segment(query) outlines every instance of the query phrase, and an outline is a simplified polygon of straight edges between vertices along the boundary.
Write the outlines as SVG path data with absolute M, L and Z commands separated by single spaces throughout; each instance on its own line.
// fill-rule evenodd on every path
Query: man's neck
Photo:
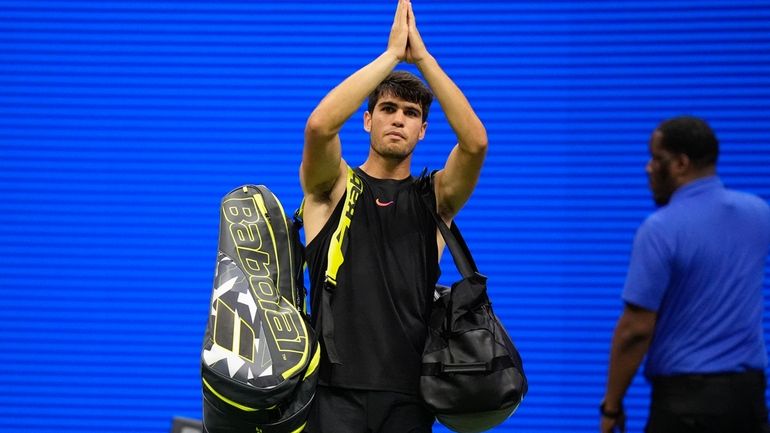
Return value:
M 714 176 L 716 173 L 716 166 L 710 166 L 695 170 L 697 169 L 690 170 L 686 173 L 682 175 L 679 179 L 678 183 L 679 187 L 683 186 L 697 180 L 707 177 Z
M 397 161 L 386 159 L 379 157 L 374 157 L 370 156 L 360 167 L 366 174 L 374 178 L 381 179 L 388 179 L 401 180 L 411 176 L 411 156 L 403 160 Z

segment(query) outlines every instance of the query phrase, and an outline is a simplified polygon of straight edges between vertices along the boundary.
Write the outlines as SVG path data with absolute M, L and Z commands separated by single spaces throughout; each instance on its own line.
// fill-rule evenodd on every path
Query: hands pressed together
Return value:
M 410 0 L 399 0 L 389 38 L 387 51 L 395 55 L 398 60 L 416 64 L 428 57 L 429 54 L 421 37 L 417 28 L 415 18 Z

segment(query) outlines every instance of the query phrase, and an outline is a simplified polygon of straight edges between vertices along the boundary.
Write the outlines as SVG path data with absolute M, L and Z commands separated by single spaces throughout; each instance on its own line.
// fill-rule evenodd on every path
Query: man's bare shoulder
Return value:
M 345 193 L 345 177 L 341 174 L 330 189 L 317 191 L 306 191 L 304 196 L 303 215 L 304 226 L 306 243 L 308 243 L 318 234 L 329 219 Z

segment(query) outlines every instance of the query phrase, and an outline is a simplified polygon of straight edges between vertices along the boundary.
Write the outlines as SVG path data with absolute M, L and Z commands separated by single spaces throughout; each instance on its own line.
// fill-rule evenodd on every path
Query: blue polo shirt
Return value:
M 676 190 L 669 203 L 648 217 L 636 232 L 623 298 L 628 303 L 657 312 L 657 320 L 645 367 L 645 376 L 765 370 L 767 363 L 762 324 L 763 303 L 762 289 L 765 266 L 770 246 L 770 205 L 755 195 L 725 189 L 717 176 L 711 176 L 693 181 Z

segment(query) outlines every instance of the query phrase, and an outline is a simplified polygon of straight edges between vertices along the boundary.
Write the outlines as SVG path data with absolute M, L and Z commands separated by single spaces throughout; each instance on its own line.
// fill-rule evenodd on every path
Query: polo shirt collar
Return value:
M 708 191 L 723 188 L 723 183 L 717 175 L 712 175 L 694 180 L 678 188 L 672 195 L 670 202 L 694 196 L 706 191 Z

